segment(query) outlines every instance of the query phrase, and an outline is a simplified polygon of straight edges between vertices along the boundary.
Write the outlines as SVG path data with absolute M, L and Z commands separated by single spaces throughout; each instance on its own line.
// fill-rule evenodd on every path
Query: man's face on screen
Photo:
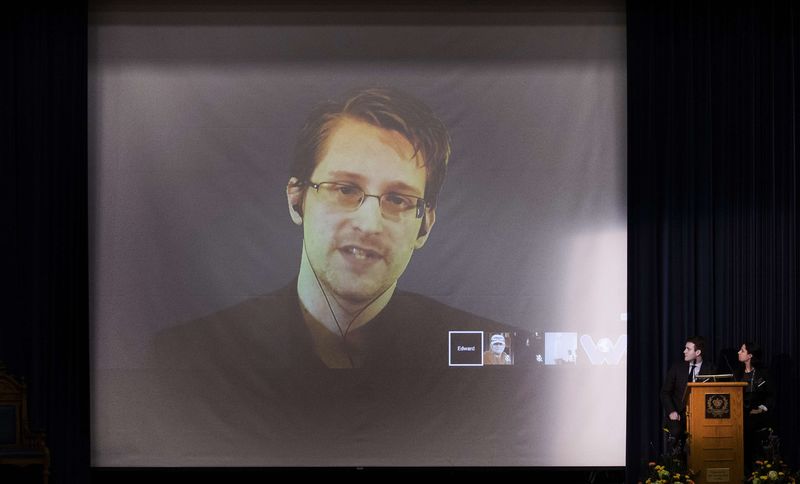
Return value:
M 416 209 L 403 216 L 392 215 L 381 209 L 378 198 L 366 196 L 360 206 L 354 209 L 341 207 L 310 186 L 305 193 L 303 211 L 303 225 L 306 253 L 313 268 L 326 290 L 331 292 L 341 301 L 356 304 L 368 302 L 395 283 L 404 271 L 415 249 L 423 245 L 428 235 L 419 236 L 422 219 L 415 216 Z M 316 183 L 335 182 L 358 188 L 368 195 L 399 194 L 422 198 L 425 192 L 426 170 L 414 155 L 414 150 L 410 142 L 397 132 L 383 129 L 355 119 L 345 118 L 335 124 L 309 182 Z M 428 209 L 425 216 L 429 231 L 435 216 L 432 209 Z

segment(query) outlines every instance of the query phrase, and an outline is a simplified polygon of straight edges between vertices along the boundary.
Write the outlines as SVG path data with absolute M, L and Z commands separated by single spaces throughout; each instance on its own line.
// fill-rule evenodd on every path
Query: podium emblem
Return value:
M 705 414 L 706 418 L 730 418 L 730 394 L 706 394 L 705 397 L 706 402 L 705 409 Z

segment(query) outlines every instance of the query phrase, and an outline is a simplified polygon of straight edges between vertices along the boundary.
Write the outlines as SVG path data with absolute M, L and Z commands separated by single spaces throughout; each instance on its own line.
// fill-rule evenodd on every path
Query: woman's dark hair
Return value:
M 747 351 L 747 353 L 753 355 L 750 362 L 753 367 L 759 366 L 762 362 L 762 350 L 759 344 L 751 341 L 743 343 L 743 344 Z

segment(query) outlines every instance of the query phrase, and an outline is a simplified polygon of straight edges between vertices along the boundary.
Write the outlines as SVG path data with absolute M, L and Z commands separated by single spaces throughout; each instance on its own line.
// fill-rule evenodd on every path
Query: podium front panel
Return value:
M 709 482 L 740 482 L 744 479 L 743 451 L 743 389 L 746 384 L 742 382 L 726 382 L 724 383 L 689 383 L 687 390 L 689 394 L 687 403 L 688 461 L 689 469 L 698 473 L 695 480 L 699 484 Z

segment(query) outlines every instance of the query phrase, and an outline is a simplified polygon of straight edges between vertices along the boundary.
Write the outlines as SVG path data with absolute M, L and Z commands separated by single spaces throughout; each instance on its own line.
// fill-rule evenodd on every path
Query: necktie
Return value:
M 691 366 L 690 364 L 690 369 L 688 375 L 688 381 L 694 381 L 694 372 L 695 366 L 693 363 Z

